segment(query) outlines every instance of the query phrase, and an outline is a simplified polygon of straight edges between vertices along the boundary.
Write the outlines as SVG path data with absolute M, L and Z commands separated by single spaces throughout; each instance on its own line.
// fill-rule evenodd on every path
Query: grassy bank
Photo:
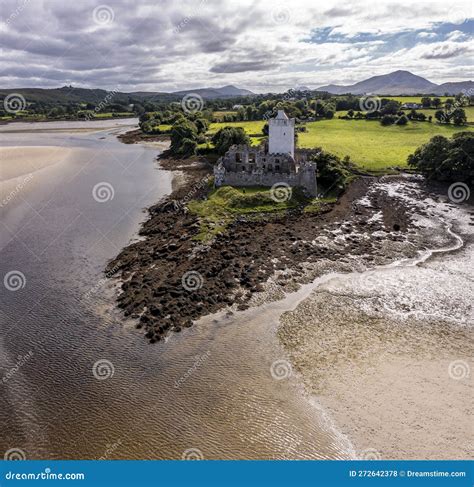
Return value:
M 245 216 L 257 218 L 270 214 L 278 214 L 299 207 L 304 207 L 305 212 L 315 212 L 320 211 L 325 203 L 334 202 L 335 198 L 318 199 L 308 198 L 298 189 L 294 189 L 291 193 L 291 198 L 285 201 L 275 201 L 269 188 L 259 187 L 251 187 L 239 188 L 226 186 L 210 191 L 207 200 L 193 200 L 187 204 L 190 211 L 200 217 L 201 227 L 197 239 L 201 241 L 208 241 L 221 232 L 236 218 L 240 216 Z

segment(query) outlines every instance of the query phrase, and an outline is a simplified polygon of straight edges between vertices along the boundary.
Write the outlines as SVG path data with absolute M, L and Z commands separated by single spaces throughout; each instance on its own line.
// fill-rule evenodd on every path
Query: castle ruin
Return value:
M 295 149 L 295 119 L 289 119 L 283 110 L 278 110 L 277 116 L 269 120 L 269 132 L 268 145 L 263 145 L 259 147 L 250 147 L 246 145 L 232 145 L 224 156 L 220 158 L 214 168 L 215 186 L 219 187 L 223 185 L 238 186 L 272 186 L 279 183 L 287 184 L 292 187 L 302 187 L 308 195 L 313 196 L 317 195 L 316 164 L 308 160 L 308 157 L 313 151 Z

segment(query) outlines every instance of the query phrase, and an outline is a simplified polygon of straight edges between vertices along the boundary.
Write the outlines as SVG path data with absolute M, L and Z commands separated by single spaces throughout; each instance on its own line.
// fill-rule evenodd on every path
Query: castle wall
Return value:
M 239 172 L 231 172 L 225 171 L 219 181 L 218 186 L 224 185 L 237 186 L 266 186 L 270 187 L 278 183 L 285 183 L 293 187 L 300 186 L 304 188 L 310 196 L 317 196 L 317 191 L 316 174 L 314 168 L 308 167 L 297 173 L 276 173 L 248 172 L 243 171 Z

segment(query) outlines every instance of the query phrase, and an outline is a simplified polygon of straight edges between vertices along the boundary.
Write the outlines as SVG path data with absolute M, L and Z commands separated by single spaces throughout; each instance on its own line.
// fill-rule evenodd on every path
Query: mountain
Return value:
M 453 95 L 460 93 L 464 93 L 467 95 L 474 94 L 474 81 L 465 81 L 463 82 L 448 82 L 437 86 L 437 88 L 432 92 L 437 95 L 443 95 L 446 93 Z
M 333 94 L 368 94 L 391 95 L 439 94 L 443 94 L 447 91 L 451 96 L 461 92 L 464 86 L 472 87 L 472 81 L 464 82 L 446 83 L 438 85 L 427 80 L 408 71 L 399 70 L 385 75 L 375 76 L 351 85 L 336 85 L 332 84 L 319 87 L 316 91 L 326 91 Z
M 98 104 L 106 100 L 115 103 L 127 104 L 136 102 L 151 101 L 163 102 L 178 101 L 186 94 L 191 93 L 196 93 L 205 98 L 209 99 L 228 98 L 253 95 L 251 91 L 230 85 L 219 88 L 206 88 L 182 91 L 172 93 L 160 92 L 133 92 L 129 93 L 119 92 L 111 92 L 100 89 L 96 89 L 78 88 L 70 86 L 66 86 L 59 88 L 48 89 L 38 88 L 24 88 L 0 89 L 0 100 L 4 98 L 11 93 L 20 93 L 30 103 L 46 103 L 51 104 L 60 103 L 64 104 L 71 103 L 87 103 Z
M 238 88 L 232 85 L 228 85 L 220 88 L 204 88 L 185 90 L 173 92 L 174 95 L 183 96 L 190 93 L 195 93 L 199 95 L 204 98 L 230 98 L 234 97 L 254 95 L 254 93 L 249 90 Z

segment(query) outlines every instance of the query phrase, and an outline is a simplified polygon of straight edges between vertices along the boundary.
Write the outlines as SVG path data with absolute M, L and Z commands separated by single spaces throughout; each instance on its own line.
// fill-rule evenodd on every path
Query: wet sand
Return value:
M 338 276 L 321 285 L 293 311 L 283 315 L 278 333 L 295 369 L 299 371 L 308 391 L 328 411 L 337 426 L 352 442 L 358 458 L 407 459 L 472 459 L 473 408 L 474 386 L 472 376 L 474 350 L 473 339 L 474 320 L 472 302 L 474 286 L 470 272 L 474 264 L 472 220 L 472 207 L 442 204 L 426 198 L 422 204 L 428 212 L 427 217 L 413 216 L 417 227 L 438 251 L 433 254 L 426 252 L 415 259 L 403 261 L 377 270 Z M 452 224 L 462 239 L 444 229 L 446 223 Z M 379 191 L 390 189 L 379 187 Z
M 44 168 L 67 160 L 74 152 L 74 148 L 51 146 L 10 146 L 8 147 L 0 147 L 0 160 L 2 161 L 0 173 L 0 181 L 3 182 L 33 173 Z

